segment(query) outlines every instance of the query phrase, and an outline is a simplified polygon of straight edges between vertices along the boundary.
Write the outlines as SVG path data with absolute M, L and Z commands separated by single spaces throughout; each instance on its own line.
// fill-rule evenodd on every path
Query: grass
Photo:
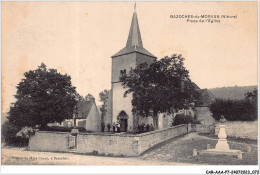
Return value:
M 240 160 L 236 157 L 221 155 L 216 156 L 204 155 L 192 156 L 193 149 L 197 149 L 197 151 L 201 151 L 206 149 L 208 143 L 213 147 L 217 144 L 217 140 L 208 139 L 204 137 L 196 137 L 184 140 L 181 139 L 170 143 L 163 146 L 153 151 L 142 156 L 141 158 L 147 160 L 154 160 L 172 162 L 177 162 L 207 165 L 257 165 L 258 160 L 257 151 L 257 147 L 252 145 L 251 149 L 252 149 L 251 153 L 245 152 L 246 150 L 247 144 L 243 143 L 229 143 L 231 149 L 236 149 L 240 150 L 245 153 L 243 153 L 243 158 L 244 159 Z
M 258 140 L 251 139 L 247 138 L 243 138 L 232 136 L 227 136 L 227 140 L 230 141 L 242 143 L 251 144 L 257 145 L 258 144 Z M 204 136 L 211 138 L 218 139 L 218 136 L 216 135 L 202 134 L 198 134 Z

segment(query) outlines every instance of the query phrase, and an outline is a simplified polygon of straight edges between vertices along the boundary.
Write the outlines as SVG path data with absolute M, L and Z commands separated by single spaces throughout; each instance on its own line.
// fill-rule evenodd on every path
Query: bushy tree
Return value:
M 4 143 L 8 145 L 11 145 L 12 144 L 16 146 L 23 146 L 23 141 L 19 140 L 21 138 L 17 138 L 16 135 L 20 130 L 20 129 L 9 122 L 9 120 L 7 120 L 2 124 L 1 129 L 1 139 L 2 143 Z
M 198 124 L 199 122 L 195 119 L 197 118 L 193 117 L 190 115 L 181 114 L 177 114 L 174 118 L 172 124 L 172 126 L 174 126 L 182 124 L 190 124 L 188 123 L 194 124 Z
M 104 91 L 103 89 L 103 91 L 99 93 L 99 96 L 100 100 L 102 103 L 101 111 L 105 109 L 106 106 L 104 105 L 106 104 L 108 100 L 109 92 L 106 88 Z
M 153 116 L 155 127 L 159 126 L 158 125 L 158 114 L 167 112 L 172 113 L 177 111 L 181 109 L 187 109 L 191 103 L 198 95 L 189 77 L 189 72 L 184 66 L 184 58 L 180 55 L 175 54 L 170 57 L 166 56 L 160 60 L 155 61 L 149 65 L 147 63 L 143 63 L 138 65 L 127 74 L 122 74 L 119 81 L 122 81 L 122 85 L 126 88 L 125 95 L 132 93 L 133 95 L 132 106 L 133 104 L 133 113 L 140 116 Z
M 211 104 L 210 109 L 213 114 L 213 117 L 217 120 L 219 120 L 221 115 L 224 115 L 227 120 L 232 121 L 253 121 L 257 119 L 257 90 L 252 91 L 254 92 L 249 92 L 245 94 L 245 98 L 240 100 L 230 100 L 232 99 L 227 100 L 221 99 L 217 99 Z
M 56 122 L 61 122 L 67 118 L 72 118 L 74 108 L 76 104 L 76 99 L 75 101 L 76 93 L 76 88 L 72 86 L 71 81 L 71 77 L 66 74 L 65 75 L 58 73 L 56 69 L 47 69 L 46 65 L 42 63 L 36 70 L 31 70 L 23 75 L 25 76 L 17 86 L 17 92 L 15 96 L 17 101 L 11 106 L 9 113 L 9 120 L 12 125 L 16 127 L 21 128 L 25 126 L 29 126 L 33 127 L 36 125 L 45 126 L 49 123 Z
M 101 116 L 102 124 L 104 124 L 104 118 L 107 111 L 107 105 L 109 93 L 110 92 L 106 89 L 101 92 L 99 94 L 100 101 L 102 102 L 102 105 L 100 109 L 101 111 Z

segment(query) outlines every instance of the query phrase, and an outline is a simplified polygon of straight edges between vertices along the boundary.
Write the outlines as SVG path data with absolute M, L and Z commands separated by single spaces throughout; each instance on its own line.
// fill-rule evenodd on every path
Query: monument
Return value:
M 211 149 L 209 148 L 200 152 L 199 154 L 202 155 L 231 155 L 237 156 L 238 159 L 242 159 L 242 152 L 241 150 L 237 150 L 231 149 L 229 148 L 229 144 L 227 142 L 226 125 L 224 125 L 224 124 L 226 120 L 224 117 L 225 116 L 221 116 L 220 122 L 222 123 L 217 127 L 219 127 L 218 142 L 215 149 Z

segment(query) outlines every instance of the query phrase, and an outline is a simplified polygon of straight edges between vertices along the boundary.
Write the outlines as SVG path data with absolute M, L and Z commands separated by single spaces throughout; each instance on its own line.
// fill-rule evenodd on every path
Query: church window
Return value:
M 120 70 L 120 75 L 125 75 L 126 73 L 126 69 L 122 70 Z

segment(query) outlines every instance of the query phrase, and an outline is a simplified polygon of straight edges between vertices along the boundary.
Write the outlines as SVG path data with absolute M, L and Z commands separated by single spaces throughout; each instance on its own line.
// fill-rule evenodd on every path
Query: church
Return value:
M 121 84 L 119 79 L 121 74 L 127 74 L 131 69 L 136 67 L 136 65 L 140 64 L 145 62 L 149 64 L 156 60 L 156 56 L 155 56 L 144 48 L 142 41 L 141 34 L 139 27 L 137 14 L 135 9 L 132 18 L 132 20 L 129 33 L 125 47 L 111 57 L 112 59 L 112 70 L 111 93 L 111 107 L 112 107 L 111 114 L 112 123 L 119 123 L 120 125 L 121 131 L 130 132 L 136 132 L 138 125 L 142 123 L 147 124 L 152 124 L 152 119 L 139 117 L 132 114 L 132 94 L 128 94 L 127 97 L 124 97 L 124 92 L 126 91 Z
M 128 94 L 125 98 L 124 93 L 126 90 L 122 85 L 120 81 L 120 75 L 129 73 L 130 70 L 134 68 L 139 64 L 146 62 L 149 65 L 158 58 L 144 48 L 142 41 L 136 10 L 134 8 L 130 29 L 125 47 L 116 53 L 112 57 L 112 67 L 111 88 L 106 106 L 106 114 L 104 114 L 103 119 L 105 126 L 108 124 L 114 124 L 118 123 L 122 132 L 138 132 L 138 125 L 147 124 L 155 126 L 152 117 L 144 117 L 133 115 L 132 112 L 133 107 L 132 104 L 132 94 Z M 176 114 L 169 114 L 171 115 L 163 114 L 158 115 L 158 129 L 166 128 L 171 126 L 172 119 Z

